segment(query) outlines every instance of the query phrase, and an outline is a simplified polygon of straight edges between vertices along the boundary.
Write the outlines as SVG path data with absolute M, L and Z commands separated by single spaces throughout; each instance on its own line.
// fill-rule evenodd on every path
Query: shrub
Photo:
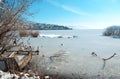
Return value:
M 20 37 L 26 37 L 30 34 L 25 30 L 20 30 L 19 33 Z
M 120 36 L 120 26 L 110 26 L 112 27 L 108 27 L 105 31 L 104 33 L 103 31 L 103 35 L 106 36 Z
M 33 37 L 38 37 L 39 36 L 39 32 L 30 32 L 30 35 Z

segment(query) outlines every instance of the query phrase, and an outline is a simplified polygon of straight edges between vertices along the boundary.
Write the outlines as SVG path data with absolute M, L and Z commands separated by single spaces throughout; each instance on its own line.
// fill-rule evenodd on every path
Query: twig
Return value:
M 113 55 L 107 58 L 102 58 L 103 62 L 104 62 L 103 65 L 102 69 L 104 69 L 106 65 L 106 61 L 111 59 L 112 58 L 117 54 L 115 52 Z
M 105 60 L 105 61 L 110 59 L 114 57 L 116 54 L 115 52 L 113 55 L 108 58 L 105 59 L 104 57 L 103 60 Z

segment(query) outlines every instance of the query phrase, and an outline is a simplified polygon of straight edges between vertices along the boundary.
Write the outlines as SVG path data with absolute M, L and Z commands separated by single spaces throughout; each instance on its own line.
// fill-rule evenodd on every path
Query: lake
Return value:
M 119 63 L 120 57 L 120 39 L 118 39 L 110 37 L 103 36 L 102 34 L 104 31 L 105 30 L 87 29 L 83 29 L 79 30 L 44 30 L 40 31 L 40 37 L 36 38 L 32 38 L 30 39 L 31 45 L 36 46 L 34 47 L 39 46 L 40 48 L 40 53 L 45 55 L 45 57 L 48 57 L 48 61 L 50 55 L 51 57 L 53 54 L 60 53 L 65 54 L 62 61 L 62 59 L 55 59 L 55 61 L 54 62 L 49 64 L 48 68 L 49 72 L 50 70 L 55 71 L 61 73 L 75 73 L 85 75 L 87 74 L 88 76 L 95 75 L 99 75 L 110 77 L 111 75 L 114 76 L 120 76 L 120 61 Z M 102 59 L 103 58 L 107 58 L 113 55 L 114 53 L 118 54 L 113 58 L 107 61 L 106 65 L 104 69 L 102 69 L 104 63 Z M 97 55 L 97 57 L 90 54 L 94 51 Z M 65 57 L 65 62 L 64 60 Z M 58 62 L 55 62 L 56 61 Z
M 71 55 L 76 55 L 77 53 L 77 56 L 90 56 L 92 52 L 96 52 L 99 56 L 108 56 L 114 53 L 120 54 L 120 43 L 119 45 L 120 39 L 114 39 L 116 38 L 102 36 L 102 34 L 104 30 L 56 30 L 58 31 L 54 30 L 49 30 L 51 31 L 45 30 L 47 31 L 40 31 L 40 37 L 36 39 L 37 38 L 31 39 L 31 42 L 35 42 L 31 44 L 35 46 L 40 46 L 44 52 L 48 53 L 49 54 L 55 52 L 59 50 L 64 50 L 69 51 L 69 53 L 73 54 Z M 62 38 L 57 38 L 57 36 L 61 35 L 64 37 Z M 68 37 L 73 37 L 71 36 L 78 36 L 75 38 L 70 38 Z M 47 35 L 46 36 L 46 37 L 43 36 Z M 63 44 L 62 46 L 60 45 Z M 47 36 L 48 34 L 48 38 Z

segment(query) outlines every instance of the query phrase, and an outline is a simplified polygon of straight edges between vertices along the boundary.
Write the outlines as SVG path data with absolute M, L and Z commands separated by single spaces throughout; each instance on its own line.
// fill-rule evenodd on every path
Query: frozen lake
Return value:
M 90 56 L 91 52 L 95 52 L 100 56 L 108 56 L 114 53 L 118 53 L 116 54 L 120 55 L 120 43 L 119 45 L 120 39 L 114 39 L 116 38 L 102 36 L 102 34 L 104 30 L 56 30 L 58 31 L 54 30 L 50 30 L 52 31 L 40 31 L 40 37 L 31 39 L 32 45 L 36 46 L 40 46 L 41 50 L 42 50 L 47 53 L 49 54 L 52 53 L 56 52 L 60 50 L 65 50 L 72 54 L 72 56 L 76 55 L 77 53 L 77 56 Z M 76 38 L 70 38 L 68 37 L 73 37 L 71 36 L 79 36 Z M 61 36 L 60 35 L 64 37 L 62 38 L 57 38 L 57 36 Z M 60 45 L 63 44 L 62 46 Z
M 102 36 L 102 34 L 104 30 L 48 30 L 46 31 L 40 31 L 40 37 L 36 38 L 31 38 L 30 41 L 33 46 L 39 46 L 40 48 L 40 53 L 46 55 L 44 56 L 48 57 L 58 52 L 59 53 L 64 52 L 66 57 L 66 61 L 65 62 L 55 63 L 49 64 L 49 66 L 53 66 L 57 67 L 53 70 L 60 73 L 67 72 L 75 73 L 84 75 L 87 74 L 88 76 L 97 75 L 108 76 L 106 77 L 115 76 L 120 76 L 120 61 L 119 63 L 120 57 L 120 39 L 114 39 L 116 38 Z M 113 58 L 107 61 L 106 65 L 104 69 L 102 69 L 104 63 L 102 59 L 102 58 L 106 58 L 109 57 L 114 54 L 114 53 L 118 54 Z M 92 56 L 91 53 L 94 52 L 99 56 L 96 57 Z M 75 35 L 75 39 L 74 37 Z

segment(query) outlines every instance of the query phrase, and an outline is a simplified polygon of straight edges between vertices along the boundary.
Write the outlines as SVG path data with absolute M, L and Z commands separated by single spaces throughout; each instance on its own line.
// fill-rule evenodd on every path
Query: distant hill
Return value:
M 39 23 L 29 23 L 29 25 L 26 25 L 31 27 L 31 29 L 36 30 L 71 30 L 73 29 L 66 26 L 60 25 L 51 24 Z

